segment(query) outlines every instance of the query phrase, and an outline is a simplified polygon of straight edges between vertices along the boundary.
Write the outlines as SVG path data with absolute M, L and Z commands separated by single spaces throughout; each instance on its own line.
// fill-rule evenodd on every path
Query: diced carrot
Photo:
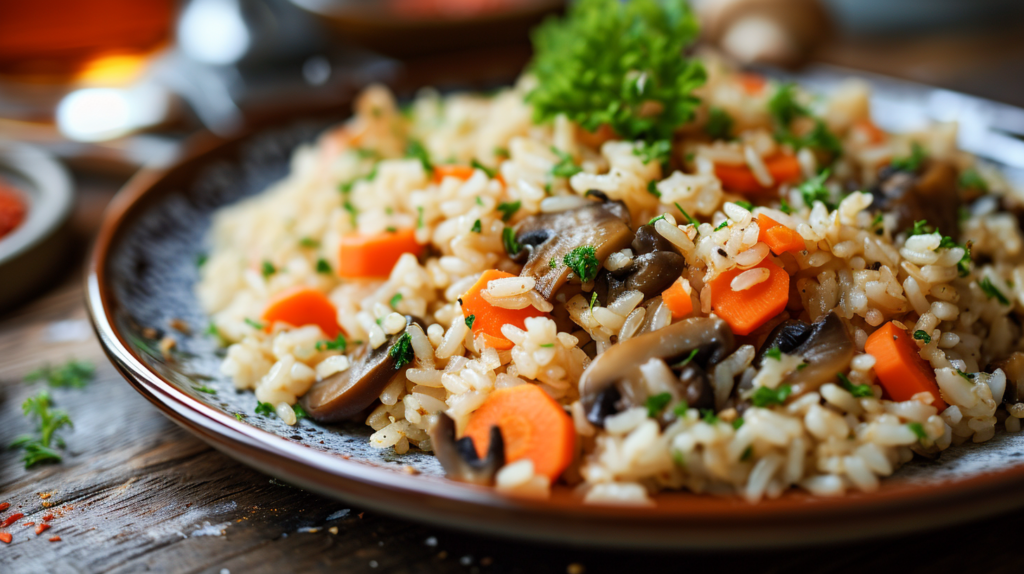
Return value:
M 725 272 L 710 282 L 711 294 L 711 305 L 717 315 L 727 322 L 736 335 L 747 335 L 784 310 L 788 302 L 790 278 L 787 272 L 767 259 L 755 267 L 767 269 L 770 273 L 768 279 L 743 291 L 734 291 L 731 287 L 732 280 L 745 270 L 736 269 Z
M 501 332 L 501 327 L 506 324 L 512 325 L 525 330 L 525 319 L 532 317 L 545 317 L 549 315 L 531 306 L 521 309 L 508 309 L 496 307 L 487 302 L 481 294 L 482 290 L 486 289 L 489 282 L 498 279 L 514 277 L 514 275 L 497 270 L 488 270 L 483 273 L 478 281 L 461 297 L 463 314 L 467 318 L 473 315 L 472 329 L 475 335 L 483 335 L 487 344 L 498 350 L 507 350 L 515 346 Z
M 673 320 L 682 319 L 691 313 L 693 309 L 692 299 L 684 283 L 684 279 L 680 277 L 667 289 L 662 292 L 662 299 L 671 311 Z
M 762 186 L 748 166 L 742 165 L 715 164 L 715 173 L 725 190 L 737 193 L 748 194 L 760 194 L 775 188 Z M 784 183 L 793 183 L 799 180 L 801 173 L 800 164 L 795 156 L 786 154 L 778 154 L 764 160 L 765 165 L 775 182 L 775 186 Z
M 506 464 L 526 458 L 533 462 L 535 474 L 546 476 L 554 482 L 573 460 L 575 437 L 575 431 L 572 420 L 562 407 L 538 386 L 528 383 L 513 387 L 495 390 L 471 416 L 464 435 L 471 437 L 479 456 L 483 457 L 489 448 L 491 427 L 495 425 L 500 428 L 505 448 Z
M 801 251 L 807 248 L 801 235 L 794 230 L 777 222 L 763 214 L 758 214 L 757 219 L 759 230 L 758 240 L 767 244 L 776 255 L 780 255 L 785 252 L 792 251 Z
M 340 240 L 338 274 L 345 278 L 383 278 L 388 276 L 401 256 L 406 253 L 411 253 L 419 257 L 424 247 L 416 241 L 415 229 L 409 228 L 395 231 L 370 235 L 357 233 L 344 236 Z
M 936 383 L 934 370 L 925 360 L 920 357 L 917 345 L 906 331 L 889 321 L 869 336 L 865 344 L 865 352 L 873 356 L 876 361 L 874 369 L 882 385 L 890 397 L 896 401 L 910 400 L 916 393 L 929 392 L 934 398 L 932 404 L 941 412 L 948 406 L 941 397 L 940 391 Z
M 446 177 L 453 177 L 464 181 L 470 179 L 477 168 L 470 166 L 452 164 L 434 166 L 433 182 L 440 183 Z M 505 183 L 501 174 L 497 173 L 494 178 L 504 185 Z
M 269 332 L 275 322 L 284 322 L 294 326 L 317 325 L 330 338 L 335 338 L 341 331 L 337 321 L 337 310 L 326 295 L 315 289 L 304 286 L 297 286 L 281 293 L 274 297 L 263 312 L 262 319 L 265 324 L 265 329 Z
M 886 133 L 875 125 L 870 119 L 865 119 L 856 123 L 855 126 L 866 133 L 870 142 L 876 144 L 883 142 L 886 138 Z
M 766 79 L 760 75 L 752 73 L 740 73 L 735 76 L 741 88 L 749 95 L 756 96 L 762 94 L 767 83 Z

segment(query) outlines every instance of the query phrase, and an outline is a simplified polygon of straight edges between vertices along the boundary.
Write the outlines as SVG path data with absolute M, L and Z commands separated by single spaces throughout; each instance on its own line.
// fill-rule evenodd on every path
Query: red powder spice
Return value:
M 23 526 L 31 526 L 35 525 L 35 522 L 30 522 L 32 521 L 23 523 Z
M 0 532 L 0 541 L 1 541 L 5 543 L 10 544 L 12 540 L 12 536 L 11 534 L 6 532 L 2 532 L 1 534 Z
M 26 215 L 27 207 L 24 201 L 16 191 L 3 181 L 0 181 L 0 238 L 8 234 L 20 225 L 23 221 Z
M 42 534 L 45 530 L 50 529 L 52 525 L 45 523 L 39 523 L 41 524 L 37 525 L 35 531 L 36 535 L 38 535 Z
M 9 517 L 0 524 L 0 528 L 5 528 L 9 526 L 18 520 L 24 517 L 24 513 L 15 513 Z
M 10 503 L 6 502 L 2 502 L 4 503 L 0 503 L 0 512 L 7 510 L 10 506 Z
M 48 539 L 51 542 L 56 542 L 61 541 L 61 537 L 59 536 L 54 536 Z

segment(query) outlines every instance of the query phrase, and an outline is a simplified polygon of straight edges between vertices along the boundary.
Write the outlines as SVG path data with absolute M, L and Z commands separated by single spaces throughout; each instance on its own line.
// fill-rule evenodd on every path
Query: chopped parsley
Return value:
M 316 272 L 323 274 L 329 274 L 333 271 L 330 265 L 324 258 L 318 258 L 316 265 Z
M 30 372 L 24 377 L 24 381 L 30 383 L 45 380 L 50 387 L 63 387 L 82 388 L 94 378 L 95 368 L 92 363 L 85 361 L 72 360 L 60 366 L 56 367 L 47 364 Z
M 505 226 L 503 229 L 502 234 L 502 240 L 505 250 L 510 256 L 515 257 L 523 249 L 516 239 L 514 228 Z
M 510 153 L 508 149 L 503 147 L 495 147 L 493 150 L 493 154 L 498 157 L 503 157 L 507 158 L 510 157 Z
M 434 169 L 430 156 L 425 147 L 418 140 L 410 140 L 406 149 L 406 157 L 410 158 L 414 158 L 419 160 L 425 172 L 429 174 L 433 173 Z
M 208 260 L 208 254 L 204 253 L 201 253 L 196 256 L 195 263 L 196 267 L 199 268 L 203 267 Z
M 539 345 L 539 347 L 544 348 L 552 348 L 555 346 L 554 343 L 546 343 L 548 344 L 543 344 Z
M 563 257 L 563 262 L 566 266 L 570 267 L 581 282 L 585 283 L 591 281 L 596 278 L 600 265 L 596 255 L 596 251 L 595 247 L 588 245 L 584 245 L 575 248 Z
M 485 166 L 475 158 L 470 161 L 471 167 L 478 169 L 486 174 L 489 179 L 494 179 L 496 173 L 494 169 L 489 168 Z
M 776 125 L 777 129 L 788 131 L 790 124 L 798 117 L 811 115 L 808 109 L 797 101 L 796 94 L 795 84 L 791 83 L 783 83 L 776 91 L 769 100 L 768 105 L 769 112 Z
M 691 362 L 698 354 L 699 350 L 695 348 L 688 354 L 686 358 L 675 364 L 671 366 L 674 368 L 680 368 L 685 366 Z
M 56 431 L 64 427 L 74 427 L 66 411 L 60 410 L 51 410 L 52 400 L 48 392 L 44 390 L 26 399 L 22 405 L 23 415 L 30 419 L 37 419 L 37 435 L 26 434 L 19 436 L 10 444 L 10 448 L 21 448 L 24 452 L 21 459 L 27 469 L 40 463 L 60 462 L 62 458 L 60 454 L 51 447 Z M 58 436 L 57 444 L 63 448 L 63 442 Z
M 315 347 L 317 351 L 333 350 L 337 350 L 345 353 L 347 350 L 348 343 L 345 335 L 339 334 L 334 341 L 323 340 L 316 343 Z
M 478 197 L 475 197 L 475 203 L 480 206 L 482 206 L 485 204 L 480 196 L 476 196 Z
M 549 261 L 549 267 L 552 269 L 556 268 L 558 264 L 556 258 L 551 258 Z
M 193 387 L 196 391 L 208 394 L 216 394 L 217 390 L 205 385 L 197 387 Z
M 477 219 L 473 224 L 470 230 L 471 232 L 479 234 L 482 233 L 482 224 L 480 219 Z
M 265 325 L 249 318 L 244 318 L 244 322 L 251 327 L 257 330 L 261 330 L 265 328 Z
M 907 427 L 916 435 L 919 441 L 922 441 L 928 438 L 928 436 L 924 429 L 922 424 L 918 422 L 910 422 L 912 423 L 907 423 Z
M 970 168 L 965 170 L 961 173 L 958 181 L 961 188 L 978 190 L 982 193 L 987 193 L 989 190 L 988 185 L 984 178 L 980 175 L 978 171 L 972 168 Z
M 902 158 L 894 158 L 889 165 L 894 169 L 903 171 L 916 172 L 920 167 L 926 158 L 926 153 L 923 147 L 917 142 L 911 143 L 911 156 Z
M 344 194 L 350 193 L 355 184 L 360 181 L 372 181 L 376 179 L 377 173 L 377 165 L 374 165 L 370 172 L 365 175 L 355 178 L 345 183 L 339 184 L 339 190 Z
M 968 381 L 972 382 L 975 377 L 975 375 L 971 373 L 966 373 L 958 369 L 956 369 L 957 374 L 961 377 Z
M 559 161 L 551 168 L 551 174 L 557 177 L 563 177 L 568 178 L 582 171 L 582 168 L 575 163 L 571 155 L 556 148 L 557 147 L 551 146 L 551 150 L 555 155 L 559 157 Z
M 396 233 L 397 231 L 397 227 L 393 226 L 388 226 L 384 229 L 388 232 L 391 233 Z
M 308 237 L 303 237 L 299 242 L 300 246 L 306 248 L 316 248 L 320 246 L 320 242 L 312 238 Z
M 741 462 L 745 462 L 752 458 L 753 454 L 753 446 L 751 445 L 746 448 L 741 455 L 740 460 Z
M 985 277 L 979 282 L 979 286 L 988 299 L 996 298 L 1000 304 L 1008 306 L 1010 305 L 1010 301 L 999 289 L 994 286 L 989 277 Z
M 652 195 L 660 199 L 662 195 L 660 191 L 657 188 L 657 183 L 655 180 L 651 180 L 647 186 L 647 191 Z
M 242 413 L 238 412 L 237 412 L 233 414 L 235 415 L 236 420 L 241 421 L 247 416 Z
M 701 63 L 681 57 L 698 34 L 697 21 L 685 0 L 636 0 L 629 2 L 614 0 L 581 0 L 570 5 L 567 18 L 548 20 L 533 32 L 534 57 L 529 70 L 538 78 L 537 87 L 526 96 L 538 123 L 552 120 L 561 114 L 592 132 L 607 124 L 624 140 L 653 142 L 671 139 L 676 128 L 692 118 L 700 100 L 690 92 L 704 83 L 706 75 Z
M 873 219 L 869 227 L 873 229 L 883 226 L 884 218 L 882 214 L 878 213 Z
M 717 231 L 727 227 L 729 223 L 729 219 L 727 219 L 723 221 L 716 227 L 715 227 L 714 231 Z
M 699 222 L 685 211 L 678 202 L 674 202 L 674 204 L 688 222 L 696 228 L 700 227 L 699 226 Z
M 667 392 L 663 392 L 655 395 L 650 396 L 646 399 L 645 404 L 650 418 L 654 418 L 661 414 L 672 398 L 671 394 Z
M 300 404 L 296 403 L 292 408 L 296 418 L 296 420 L 300 420 L 304 418 L 308 418 L 308 414 Z
M 417 213 L 417 217 L 416 226 L 418 229 L 424 227 L 424 209 L 421 205 L 416 207 Z
M 764 356 L 781 362 L 782 353 L 779 347 L 776 346 L 766 351 Z
M 930 344 L 932 338 L 928 333 L 923 330 L 916 330 L 913 334 L 914 339 L 923 341 L 925 345 Z
M 671 150 L 671 142 L 665 138 L 649 143 L 643 140 L 639 141 L 633 151 L 634 155 L 640 157 L 644 166 L 652 161 L 656 161 L 659 163 L 664 163 L 668 161 Z
M 827 154 L 830 158 L 834 159 L 842 154 L 842 145 L 838 137 L 830 131 L 822 120 L 816 118 L 814 127 L 811 131 L 802 136 L 797 136 L 787 131 L 783 131 L 776 134 L 776 139 L 783 143 L 787 143 L 797 149 L 804 147 L 819 150 Z
M 701 419 L 706 423 L 710 425 L 714 425 L 718 423 L 719 419 L 713 409 L 700 409 Z
M 414 353 L 411 342 L 411 337 L 408 332 L 404 332 L 391 347 L 388 352 L 389 357 L 395 360 L 395 369 L 398 370 L 407 364 L 411 363 L 414 357 Z
M 704 128 L 705 132 L 713 139 L 730 139 L 734 123 L 732 118 L 727 112 L 720 108 L 716 107 L 711 107 L 709 111 L 709 116 Z
M 354 150 L 357 156 L 361 159 L 373 159 L 378 157 L 377 151 L 367 148 L 355 148 Z
M 688 403 L 684 400 L 677 403 L 673 409 L 673 413 L 679 418 L 684 418 L 689 408 Z
M 392 309 L 396 309 L 397 305 L 403 298 L 403 293 L 396 293 L 389 299 L 389 305 Z
M 276 411 L 273 405 L 266 402 L 259 401 L 255 409 L 255 414 L 263 416 L 271 416 L 275 415 Z
M 277 271 L 276 267 L 272 263 L 268 261 L 263 261 L 261 268 L 262 277 L 267 278 L 276 273 Z
M 653 226 L 657 221 L 666 219 L 664 214 L 661 214 L 649 220 L 648 225 L 652 225 Z
M 780 199 L 780 211 L 790 216 L 794 211 L 786 199 Z
M 503 214 L 501 218 L 503 222 L 508 222 L 521 207 L 521 201 L 518 200 L 514 202 L 502 202 L 495 208 Z
M 597 291 L 593 291 L 591 297 L 589 304 L 589 309 L 592 313 L 593 312 L 593 308 L 597 300 Z
M 344 201 L 342 206 L 345 211 L 349 213 L 351 226 L 354 228 L 357 227 L 358 219 L 358 209 L 348 200 Z
M 950 236 L 941 236 L 940 243 L 937 249 L 947 248 L 948 249 L 959 247 L 964 249 L 964 255 L 957 263 L 958 273 L 960 277 L 965 277 L 970 274 L 971 253 L 970 249 L 971 245 L 970 241 L 963 245 L 958 244 Z M 927 220 L 919 220 L 914 222 L 912 229 L 908 233 L 908 238 L 912 236 L 924 234 L 929 234 L 937 232 L 933 226 L 928 225 Z
M 792 387 L 788 384 L 783 384 L 776 389 L 772 389 L 765 387 L 759 387 L 752 397 L 753 404 L 757 407 L 764 407 L 775 404 L 783 404 L 792 392 Z
M 835 206 L 831 202 L 831 194 L 824 184 L 829 176 L 830 172 L 827 168 L 813 178 L 799 185 L 798 189 L 807 207 L 812 207 L 815 201 L 821 201 L 829 210 L 834 210 Z
M 753 207 L 754 207 L 752 203 L 748 201 L 742 200 L 740 200 L 740 201 L 733 202 L 740 207 L 747 210 L 748 211 L 752 211 Z
M 835 373 L 840 382 L 842 387 L 854 397 L 857 398 L 873 398 L 874 394 L 870 385 L 866 384 L 854 385 L 844 373 Z
M 472 329 L 474 323 L 476 318 L 475 315 L 476 314 L 472 314 L 467 317 L 465 317 L 465 323 L 468 328 Z
M 739 430 L 743 425 L 745 421 L 743 417 L 739 417 L 736 419 L 731 423 L 734 430 Z

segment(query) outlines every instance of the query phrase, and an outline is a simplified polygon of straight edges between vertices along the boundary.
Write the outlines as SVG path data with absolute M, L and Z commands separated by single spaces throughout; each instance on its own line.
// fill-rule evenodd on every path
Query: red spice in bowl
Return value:
M 17 191 L 8 184 L 0 180 L 0 238 L 2 238 L 14 230 L 24 221 L 27 211 L 27 207 L 25 202 Z

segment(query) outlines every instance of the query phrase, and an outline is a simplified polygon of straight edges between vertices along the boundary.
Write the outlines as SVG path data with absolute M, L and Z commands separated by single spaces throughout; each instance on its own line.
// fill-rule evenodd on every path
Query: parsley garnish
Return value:
M 482 171 L 486 174 L 489 179 L 494 179 L 496 171 L 492 169 L 485 166 L 475 158 L 470 161 L 471 167 L 478 169 Z
M 334 350 L 338 350 L 344 353 L 347 351 L 347 346 L 348 344 L 345 335 L 339 334 L 334 341 L 318 341 L 315 346 L 317 351 Z
M 257 407 L 255 409 L 255 413 L 259 415 L 266 416 L 270 416 L 275 415 L 276 411 L 273 405 L 269 403 L 258 401 Z
M 388 352 L 388 355 L 395 360 L 395 369 L 398 370 L 407 364 L 411 363 L 414 357 L 414 352 L 411 343 L 411 337 L 408 332 L 404 332 L 392 346 Z
M 803 136 L 797 136 L 787 131 L 778 132 L 775 137 L 779 141 L 783 143 L 787 143 L 797 149 L 806 147 L 819 150 L 828 154 L 830 158 L 835 158 L 842 154 L 842 146 L 838 137 L 830 131 L 822 120 L 816 118 L 814 128 Z
M 739 430 L 743 425 L 745 421 L 743 417 L 739 417 L 732 422 L 732 426 L 734 430 Z
M 740 460 L 742 462 L 746 462 L 752 457 L 753 453 L 753 449 L 752 445 L 746 448 L 741 455 Z
M 406 157 L 418 159 L 420 162 L 425 172 L 429 174 L 433 172 L 434 168 L 428 153 L 422 143 L 416 140 L 410 140 L 406 149 Z
M 85 361 L 72 360 L 58 367 L 53 367 L 47 364 L 25 375 L 24 381 L 30 383 L 45 380 L 50 387 L 65 387 L 82 388 L 94 377 L 95 371 L 94 365 Z
M 201 253 L 196 256 L 195 264 L 197 268 L 203 267 L 208 260 L 208 254 L 204 253 Z
M 312 238 L 308 237 L 303 237 L 299 242 L 300 246 L 306 248 L 315 248 L 320 246 L 320 242 Z
M 648 225 L 652 225 L 653 226 L 657 221 L 666 219 L 664 214 L 661 214 L 649 220 Z
M 350 193 L 355 184 L 361 180 L 368 181 L 374 181 L 377 175 L 377 165 L 374 165 L 370 172 L 365 175 L 357 177 L 348 182 L 339 185 L 339 190 L 344 194 Z
M 778 361 L 781 361 L 782 352 L 781 352 L 780 348 L 776 346 L 766 351 L 764 356 Z
M 597 291 L 593 291 L 591 297 L 589 304 L 589 309 L 592 313 L 593 312 L 593 308 L 597 300 Z
M 503 157 L 507 158 L 510 157 L 510 153 L 508 149 L 503 147 L 495 147 L 493 150 L 493 154 L 498 157 Z
M 903 158 L 895 158 L 891 161 L 890 165 L 893 169 L 912 172 L 916 172 L 926 158 L 926 153 L 923 147 L 917 142 L 911 143 L 911 156 Z
M 257 330 L 264 330 L 265 325 L 249 318 L 244 318 L 244 322 L 251 327 Z
M 913 333 L 914 339 L 923 341 L 926 345 L 931 343 L 932 338 L 928 333 L 923 330 L 918 330 Z
M 752 397 L 753 404 L 757 407 L 763 407 L 774 404 L 783 404 L 792 392 L 792 387 L 788 384 L 783 384 L 777 389 L 772 389 L 765 387 L 759 387 Z
M 546 344 L 543 344 L 539 345 L 539 347 L 544 348 L 552 348 L 554 347 L 554 343 L 550 343 Z
M 296 420 L 300 420 L 304 418 L 308 418 L 308 414 L 300 404 L 296 403 L 292 408 L 296 418 Z
M 734 122 L 731 116 L 721 108 L 715 107 L 711 107 L 709 111 L 709 117 L 704 129 L 707 134 L 713 139 L 730 139 Z
M 614 0 L 581 0 L 570 5 L 567 18 L 548 20 L 533 32 L 534 56 L 529 70 L 538 78 L 537 86 L 527 97 L 538 123 L 552 120 L 561 113 L 592 133 L 603 125 L 609 125 L 623 140 L 652 142 L 671 139 L 676 128 L 692 118 L 699 101 L 691 92 L 705 82 L 706 74 L 700 63 L 682 57 L 686 48 L 697 36 L 697 21 L 685 0 L 636 0 L 629 2 Z
M 323 258 L 318 258 L 316 265 L 316 272 L 323 274 L 330 274 L 332 271 L 332 269 L 328 262 Z
M 742 200 L 740 200 L 740 201 L 733 202 L 740 207 L 744 208 L 748 211 L 752 211 L 753 207 L 754 207 L 752 203 L 748 201 Z
M 655 180 L 651 180 L 647 186 L 647 191 L 652 195 L 660 199 L 662 195 L 660 191 L 657 188 L 657 183 Z
M 397 227 L 393 226 L 388 226 L 384 229 L 389 233 L 396 233 L 397 231 Z
M 957 374 L 966 380 L 973 382 L 975 375 L 973 374 L 966 373 L 958 369 L 956 369 Z
M 424 227 L 424 210 L 422 206 L 416 206 L 417 214 L 417 219 L 416 226 L 418 229 Z
M 851 394 L 854 398 L 873 398 L 874 394 L 870 385 L 866 384 L 854 385 L 844 373 L 835 373 L 840 382 L 842 387 Z
M 815 201 L 821 201 L 828 209 L 832 210 L 836 208 L 831 202 L 831 194 L 823 183 L 828 179 L 830 171 L 826 169 L 813 178 L 801 184 L 798 189 L 802 196 L 806 206 L 811 207 Z
M 596 255 L 596 250 L 594 246 L 584 245 L 575 248 L 563 256 L 563 263 L 572 269 L 581 282 L 586 283 L 596 278 L 600 265 Z
M 467 317 L 465 317 L 465 323 L 468 328 L 472 329 L 474 323 L 476 318 L 475 315 L 476 314 L 472 314 Z
M 37 424 L 38 436 L 28 434 L 19 436 L 10 444 L 10 448 L 22 448 L 24 452 L 21 459 L 27 469 L 37 464 L 62 461 L 61 455 L 51 447 L 55 432 L 65 426 L 74 427 L 67 413 L 62 410 L 51 410 L 52 401 L 48 391 L 42 391 L 36 395 L 28 398 L 22 404 L 23 415 L 31 419 L 38 419 Z M 63 447 L 63 441 L 57 437 L 57 444 Z
M 351 202 L 346 200 L 342 206 L 345 211 L 349 213 L 351 225 L 353 228 L 357 227 L 358 210 Z
M 656 160 L 660 163 L 667 162 L 669 158 L 671 149 L 671 142 L 666 139 L 662 139 L 649 143 L 642 140 L 638 142 L 633 151 L 634 155 L 640 157 L 644 165 Z
M 1002 305 L 1010 306 L 1010 300 L 997 288 L 992 283 L 989 277 L 985 277 L 979 282 L 979 286 L 988 299 L 996 298 Z
M 521 251 L 522 247 L 515 238 L 515 232 L 513 228 L 505 226 L 503 230 L 502 235 L 502 240 L 505 250 L 510 256 L 515 257 Z
M 795 85 L 791 82 L 780 85 L 768 102 L 769 111 L 778 129 L 788 131 L 789 127 L 793 120 L 799 117 L 809 115 L 809 111 L 801 104 L 796 99 Z
M 683 367 L 689 363 L 698 355 L 699 349 L 694 349 L 690 352 L 686 358 L 675 364 L 671 366 L 674 368 L 679 368 Z
M 556 148 L 557 147 L 551 146 L 551 151 L 559 157 L 559 161 L 551 168 L 551 174 L 558 177 L 570 177 L 582 171 L 581 167 L 575 164 L 571 155 Z
M 267 261 L 263 261 L 261 268 L 261 272 L 264 278 L 270 277 L 272 275 L 277 272 L 276 268 L 271 262 Z
M 481 220 L 477 218 L 473 224 L 470 230 L 471 232 L 479 234 L 482 233 L 482 227 Z
M 389 306 L 393 309 L 395 309 L 397 305 L 403 298 L 402 293 L 396 293 L 389 299 Z
M 719 419 L 715 413 L 712 409 L 700 409 L 701 419 L 706 423 L 710 425 L 714 425 L 718 423 Z
M 699 222 L 685 211 L 678 202 L 674 202 L 674 204 L 688 222 L 696 228 L 700 227 L 699 226 Z
M 673 413 L 679 418 L 681 418 L 685 416 L 689 408 L 688 404 L 685 400 L 681 400 L 673 409 Z
M 729 220 L 724 220 L 716 227 L 715 227 L 714 231 L 717 231 L 722 229 L 728 226 L 729 222 Z
M 960 173 L 959 182 L 960 187 L 966 189 L 975 189 L 983 193 L 987 193 L 989 189 L 987 183 L 977 170 L 970 168 Z
M 794 211 L 786 199 L 780 199 L 780 211 L 790 216 Z
M 520 208 L 522 202 L 518 200 L 514 202 L 502 202 L 495 208 L 502 213 L 501 221 L 505 222 L 509 221 Z
M 662 412 L 671 400 L 672 396 L 669 392 L 665 392 L 650 396 L 646 400 L 645 404 L 650 418 L 655 418 Z
M 928 436 L 924 429 L 922 424 L 918 422 L 910 422 L 912 423 L 907 423 L 907 427 L 915 434 L 920 442 L 928 438 Z
M 557 262 L 556 258 L 551 258 L 549 261 L 549 266 L 552 270 L 553 269 L 557 267 Z

